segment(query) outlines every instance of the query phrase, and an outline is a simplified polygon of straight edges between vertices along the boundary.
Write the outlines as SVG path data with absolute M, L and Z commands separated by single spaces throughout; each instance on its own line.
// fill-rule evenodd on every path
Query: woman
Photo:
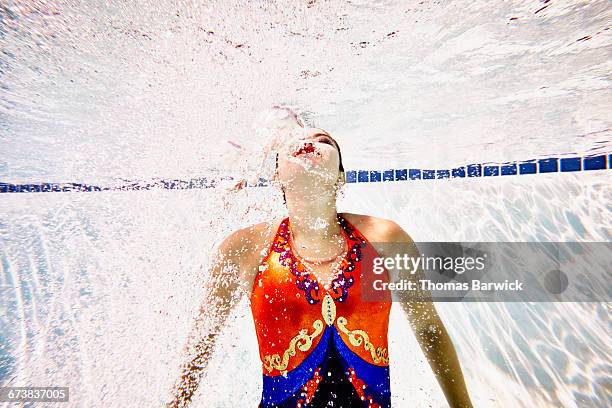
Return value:
M 221 243 L 215 255 L 194 333 L 190 337 L 187 353 L 194 357 L 184 366 L 182 375 L 175 387 L 171 407 L 185 406 L 191 399 L 225 318 L 243 294 L 249 295 L 263 368 L 263 393 L 259 407 L 391 407 L 391 401 L 387 336 L 391 297 L 390 292 L 377 293 L 376 299 L 365 301 L 368 271 L 362 259 L 373 256 L 394 257 L 390 250 L 372 248 L 371 242 L 405 243 L 412 256 L 419 256 L 413 241 L 395 222 L 371 216 L 336 212 L 336 194 L 345 177 L 339 146 L 328 133 L 320 129 L 304 127 L 298 116 L 288 108 L 276 107 L 293 125 L 301 127 L 302 137 L 279 150 L 274 180 L 281 185 L 289 217 L 259 224 L 234 232 Z M 427 293 L 419 293 L 420 298 L 400 298 L 404 311 L 451 407 L 472 407 L 453 345 Z M 405 276 L 395 271 L 386 271 L 382 279 L 420 279 L 422 272 Z

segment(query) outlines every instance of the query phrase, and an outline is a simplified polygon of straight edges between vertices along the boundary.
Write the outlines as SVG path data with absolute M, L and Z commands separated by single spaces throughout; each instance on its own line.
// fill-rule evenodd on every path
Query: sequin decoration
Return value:
M 313 398 L 319 383 L 322 381 L 322 376 L 320 375 L 321 367 L 318 367 L 315 371 L 312 378 L 306 382 L 302 389 L 302 394 L 303 398 L 299 399 L 296 406 L 299 408 L 304 407 L 305 404 L 309 404 Z
M 295 256 L 292 251 L 289 241 L 289 236 L 290 232 L 288 227 L 289 219 L 285 218 L 281 223 L 277 236 L 272 246 L 272 250 L 279 253 L 279 261 L 283 266 L 288 267 L 291 272 L 296 278 L 296 286 L 305 293 L 305 299 L 310 304 L 316 304 L 324 298 L 327 292 L 317 280 L 312 278 L 304 266 Z M 338 215 L 339 224 L 343 229 L 349 241 L 349 250 L 341 265 L 340 270 L 337 277 L 332 280 L 330 291 L 330 295 L 335 301 L 344 302 L 348 295 L 348 289 L 353 285 L 354 281 L 353 271 L 356 269 L 356 264 L 362 260 L 362 250 L 365 246 L 366 242 L 362 237 L 355 233 L 354 229 L 342 216 Z
M 306 352 L 311 348 L 314 339 L 323 331 L 324 325 L 321 320 L 317 320 L 313 322 L 314 333 L 308 334 L 308 329 L 302 329 L 299 334 L 294 337 L 290 342 L 288 347 L 284 352 L 281 358 L 281 354 L 266 355 L 263 360 L 263 366 L 268 372 L 272 372 L 275 369 L 281 371 L 281 373 L 286 373 L 286 369 L 290 358 L 296 355 L 296 348 L 301 351 Z
M 366 391 L 367 385 L 363 380 L 357 377 L 355 370 L 351 367 L 348 371 L 349 376 L 349 380 L 355 389 L 359 397 L 363 401 L 367 400 L 368 404 L 367 408 L 381 408 L 380 404 L 376 403 L 371 395 L 366 395 Z

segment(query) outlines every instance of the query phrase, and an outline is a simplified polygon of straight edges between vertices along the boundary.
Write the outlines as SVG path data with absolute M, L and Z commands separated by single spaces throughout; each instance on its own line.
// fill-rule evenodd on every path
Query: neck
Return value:
M 298 192 L 294 191 L 286 193 L 286 199 L 289 215 L 290 223 L 294 241 L 312 250 L 306 251 L 310 254 L 314 254 L 315 249 L 321 247 L 321 243 L 329 243 L 333 240 L 342 237 L 341 227 L 338 223 L 338 217 L 336 203 L 335 192 L 315 194 L 294 194 Z

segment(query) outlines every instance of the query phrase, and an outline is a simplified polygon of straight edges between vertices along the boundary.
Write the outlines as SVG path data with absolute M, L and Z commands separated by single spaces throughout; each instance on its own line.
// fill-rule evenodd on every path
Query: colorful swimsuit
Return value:
M 390 385 L 387 335 L 391 300 L 390 293 L 386 293 L 376 301 L 366 302 L 361 299 L 362 259 L 365 255 L 371 256 L 375 250 L 358 230 L 342 216 L 338 216 L 350 249 L 341 265 L 341 271 L 332 282 L 329 290 L 325 290 L 315 277 L 310 275 L 294 254 L 289 241 L 289 219 L 285 218 L 281 223 L 269 251 L 260 264 L 251 295 L 251 305 L 263 368 L 263 393 L 259 408 L 283 407 L 355 407 L 390 408 Z M 386 271 L 381 277 L 386 280 L 388 276 Z

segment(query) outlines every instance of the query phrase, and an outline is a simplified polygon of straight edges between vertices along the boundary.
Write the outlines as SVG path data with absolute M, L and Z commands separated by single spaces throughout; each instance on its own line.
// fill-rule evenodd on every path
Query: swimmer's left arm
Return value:
M 415 282 L 416 291 L 399 291 L 399 299 L 419 343 L 436 377 L 451 408 L 473 408 L 471 403 L 457 355 L 451 339 L 435 307 L 430 292 L 421 290 L 418 284 L 420 279 L 424 279 L 423 271 L 419 268 L 413 274 L 404 269 L 391 271 L 392 279 L 405 279 Z M 392 223 L 385 233 L 385 241 L 406 244 L 401 246 L 402 252 L 408 252 L 408 256 L 419 257 L 419 250 L 408 234 L 398 224 Z M 391 245 L 396 248 L 385 251 L 395 253 L 379 253 L 385 257 L 396 257 L 398 247 Z

